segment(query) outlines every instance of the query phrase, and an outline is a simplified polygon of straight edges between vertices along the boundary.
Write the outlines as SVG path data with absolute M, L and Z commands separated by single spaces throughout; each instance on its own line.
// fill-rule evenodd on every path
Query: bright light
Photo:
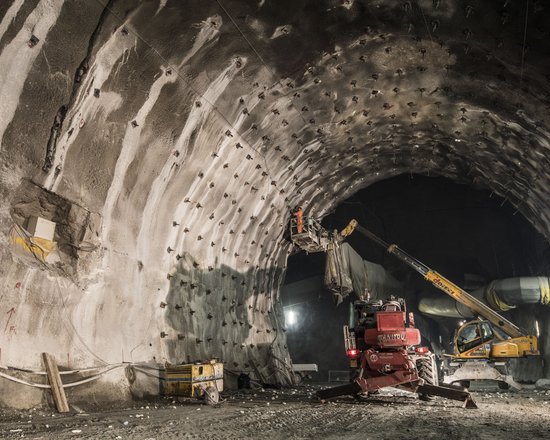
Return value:
M 297 315 L 294 311 L 290 310 L 286 311 L 285 312 L 285 321 L 288 326 L 293 326 L 297 321 Z
M 347 352 L 348 357 L 352 358 L 353 359 L 357 358 L 359 354 L 359 350 L 355 349 L 349 349 Z
M 535 324 L 536 336 L 539 337 L 540 335 L 540 329 L 538 320 L 535 320 Z
M 458 325 L 461 326 L 462 326 L 467 322 L 464 320 L 460 320 L 462 321 L 459 321 Z

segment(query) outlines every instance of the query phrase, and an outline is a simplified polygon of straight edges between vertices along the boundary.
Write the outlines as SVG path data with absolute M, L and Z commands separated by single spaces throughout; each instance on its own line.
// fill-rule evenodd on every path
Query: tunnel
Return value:
M 328 230 L 342 230 L 351 219 L 355 218 L 388 242 L 397 243 L 408 252 L 470 291 L 475 291 L 495 280 L 544 275 L 548 272 L 548 248 L 542 235 L 511 205 L 490 191 L 454 182 L 445 178 L 405 174 L 376 183 L 360 191 L 342 202 L 321 220 Z M 292 318 L 287 333 L 289 351 L 294 362 L 319 364 L 318 375 L 327 380 L 329 373 L 335 378 L 345 375 L 345 353 L 342 349 L 341 327 L 350 321 L 350 305 L 357 297 L 353 293 L 337 306 L 332 296 L 323 286 L 325 271 L 325 257 L 323 253 L 315 254 L 296 252 L 289 256 L 287 274 L 281 293 L 285 315 Z M 408 309 L 416 314 L 416 325 L 423 330 L 424 343 L 441 352 L 452 353 L 451 335 L 461 321 L 471 317 L 465 309 L 462 316 L 453 303 L 449 310 L 441 309 L 449 300 L 429 283 L 397 259 L 363 236 L 354 234 L 347 240 L 363 259 L 382 265 L 401 284 L 397 291 L 386 285 L 380 294 L 383 298 L 393 293 L 406 297 Z M 547 326 L 547 310 L 536 303 L 523 303 L 519 306 L 505 310 L 533 334 L 537 333 L 543 346 L 545 337 L 539 331 Z M 535 381 L 542 376 L 546 364 L 541 358 L 527 361 L 523 360 L 516 366 L 515 376 L 527 381 Z M 331 330 L 325 329 L 330 321 Z M 337 338 L 324 337 L 335 334 Z
M 388 0 L 143 0 L 11 0 L 0 3 L 0 233 L 1 243 L 0 373 L 28 382 L 27 372 L 44 370 L 42 352 L 54 357 L 62 370 L 97 369 L 103 374 L 91 383 L 68 390 L 70 401 L 114 402 L 148 398 L 159 394 L 157 371 L 161 366 L 214 358 L 223 360 L 227 388 L 235 387 L 241 373 L 266 386 L 294 386 L 293 363 L 309 363 L 309 354 L 300 349 L 285 309 L 305 296 L 288 297 L 283 286 L 318 275 L 324 256 L 304 254 L 288 238 L 288 222 L 296 205 L 329 230 L 343 228 L 351 217 L 415 255 L 460 285 L 481 279 L 485 282 L 514 277 L 549 277 L 550 199 L 550 71 L 548 22 L 550 9 L 544 1 Z M 439 351 L 458 320 L 420 313 L 418 301 L 439 295 L 380 249 L 353 235 L 348 240 L 363 258 L 381 265 L 407 285 L 406 297 Z M 550 376 L 549 308 L 542 303 L 521 305 L 505 315 L 533 332 L 537 322 L 542 354 L 536 361 L 514 367 L 528 384 Z M 31 408 L 46 402 L 44 390 L 1 377 L 0 405 L 12 408 Z M 322 304 L 334 350 L 341 344 L 341 327 L 347 319 L 346 303 L 337 307 L 320 285 L 310 296 Z M 342 347 L 328 362 L 345 358 Z M 313 318 L 309 330 L 324 331 Z

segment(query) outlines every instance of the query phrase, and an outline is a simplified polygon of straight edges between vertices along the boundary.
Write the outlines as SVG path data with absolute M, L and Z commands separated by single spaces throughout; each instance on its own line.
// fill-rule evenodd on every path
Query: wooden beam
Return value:
M 49 383 L 51 387 L 52 395 L 58 412 L 63 413 L 69 412 L 69 408 L 67 400 L 57 365 L 55 361 L 54 357 L 47 353 L 42 353 L 43 360 L 45 365 Z

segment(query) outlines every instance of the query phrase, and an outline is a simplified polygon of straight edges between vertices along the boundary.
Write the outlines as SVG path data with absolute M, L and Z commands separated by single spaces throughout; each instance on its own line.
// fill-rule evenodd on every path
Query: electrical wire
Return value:
M 529 4 L 529 0 L 526 0 L 526 11 L 525 18 L 524 35 L 522 49 L 521 65 L 520 72 L 520 87 L 521 89 L 523 75 L 524 67 L 524 61 L 526 42 L 527 30 L 528 26 Z
M 261 62 L 270 72 L 273 76 L 273 73 L 269 67 L 263 59 L 259 53 L 251 43 L 240 28 L 239 27 L 233 18 L 222 4 L 220 0 L 216 0 L 216 1 L 220 7 L 228 17 L 246 42 L 257 56 Z
M 224 368 L 224 372 L 226 372 L 235 376 L 239 376 L 242 374 L 248 374 L 244 372 L 243 371 L 239 372 L 227 369 L 228 368 Z M 254 383 L 259 386 L 262 386 L 262 383 L 255 380 L 249 378 L 250 382 L 253 383 Z
M 264 60 L 256 49 L 245 35 L 236 22 L 226 9 L 222 4 L 220 0 L 216 0 L 216 1 L 220 7 L 228 17 L 235 27 L 252 50 L 257 56 L 260 61 L 264 66 L 271 74 L 275 79 L 277 76 L 271 68 Z M 308 124 L 305 118 L 299 111 L 298 113 L 300 117 L 305 124 Z M 281 87 L 283 87 L 283 85 L 279 79 L 274 83 L 277 84 Z
M 69 388 L 84 384 L 98 379 L 104 374 L 120 368 L 125 365 L 115 365 L 100 372 L 95 375 L 88 377 L 78 381 L 65 384 L 61 384 L 63 388 Z M 37 388 L 48 389 L 52 386 L 45 384 L 40 384 L 33 382 L 31 382 L 8 375 L 4 373 L 0 372 L 0 376 L 11 381 L 25 385 Z
M 17 367 L 7 366 L 0 365 L 0 369 L 11 371 L 16 371 L 29 374 L 40 375 L 47 375 L 47 371 L 39 371 L 21 368 Z M 73 370 L 69 370 L 59 371 L 59 375 L 68 375 L 84 373 L 88 373 L 88 372 L 100 370 L 105 368 L 105 366 L 98 367 L 92 367 L 81 369 Z M 125 363 L 121 363 L 117 364 L 113 364 L 107 366 L 109 367 L 116 366 L 125 366 L 131 364 Z
M 35 383 L 26 381 L 0 372 L 0 377 L 2 377 L 11 381 L 25 385 L 37 388 L 50 389 L 51 387 L 50 385 L 40 384 Z
M 158 375 L 153 374 L 144 370 L 141 368 L 136 366 L 132 366 L 133 369 L 140 372 L 145 375 L 151 377 L 158 379 L 160 379 L 162 378 Z M 157 370 L 158 372 L 158 369 Z
M 428 25 L 427 21 L 422 8 L 420 4 L 417 3 L 417 5 L 419 8 L 421 12 L 426 28 L 428 34 L 431 41 L 432 43 L 433 41 L 433 39 L 430 31 Z

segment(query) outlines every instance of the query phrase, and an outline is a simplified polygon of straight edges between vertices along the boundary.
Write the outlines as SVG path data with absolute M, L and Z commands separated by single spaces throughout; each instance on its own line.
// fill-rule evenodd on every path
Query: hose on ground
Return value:
M 38 388 L 41 388 L 48 389 L 52 387 L 50 385 L 40 384 L 35 383 L 26 381 L 0 372 L 0 377 L 2 377 L 11 381 L 25 385 Z
M 129 365 L 128 363 L 122 363 L 118 364 L 112 364 L 105 366 L 92 367 L 81 369 L 73 370 L 69 370 L 59 371 L 59 375 L 70 375 L 75 374 L 86 373 L 103 369 L 107 367 Z M 4 366 L 0 365 L 0 369 L 16 371 L 29 374 L 40 375 L 47 375 L 47 371 L 40 371 L 27 369 L 23 368 L 8 366 Z
M 159 369 L 148 365 L 125 363 L 121 363 L 119 364 L 114 364 L 104 367 L 95 367 L 77 370 L 60 372 L 60 374 L 74 374 L 91 371 L 100 370 L 98 373 L 83 379 L 71 383 L 63 384 L 63 388 L 69 388 L 85 384 L 97 380 L 106 373 L 125 367 L 130 366 L 147 375 L 152 377 L 159 378 L 156 375 L 149 373 L 141 368 L 156 370 Z M 14 376 L 0 372 L 0 376 L 8 380 L 24 385 L 37 388 L 45 389 L 49 389 L 52 387 L 47 384 L 41 384 L 14 377 Z M 17 368 L 8 368 L 0 365 L 0 369 L 8 370 L 10 369 L 27 373 L 39 375 L 46 375 L 46 372 L 38 371 L 33 371 Z

